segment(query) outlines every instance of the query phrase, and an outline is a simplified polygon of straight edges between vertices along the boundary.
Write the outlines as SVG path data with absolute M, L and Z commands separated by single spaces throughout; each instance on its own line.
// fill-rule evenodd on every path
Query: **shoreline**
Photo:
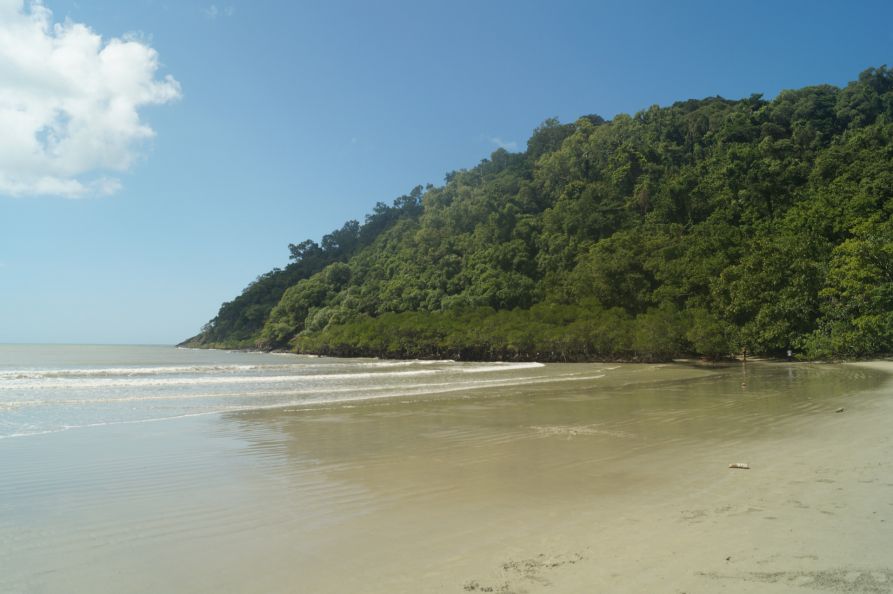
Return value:
M 592 381 L 594 377 L 583 375 L 578 377 L 572 374 L 566 377 L 531 377 L 520 383 L 509 379 L 497 379 L 486 385 L 457 386 L 452 384 L 426 384 L 425 388 L 408 394 L 404 393 L 369 396 L 344 397 L 319 400 L 280 403 L 265 405 L 247 405 L 243 407 L 199 412 L 193 412 L 163 417 L 100 422 L 81 425 L 70 425 L 60 428 L 0 436 L 0 440 L 37 437 L 84 430 L 185 420 L 200 417 L 285 411 L 289 412 L 349 409 L 359 406 L 405 402 L 440 402 L 482 397 L 492 390 L 517 388 L 527 390 L 537 386 L 554 389 Z M 621 364 L 632 367 L 637 366 L 675 369 L 679 377 L 678 381 L 687 381 L 701 376 L 698 372 L 718 371 L 719 365 L 680 361 L 665 363 L 641 364 Z M 586 363 L 546 363 L 493 361 L 494 364 L 532 364 L 538 369 L 548 366 L 571 367 L 576 369 L 590 365 Z M 628 381 L 627 385 L 667 380 L 643 379 Z M 288 356 L 311 357 L 292 353 L 280 353 Z M 448 360 L 436 360 L 445 363 L 455 363 Z M 244 352 L 224 350 L 220 352 Z M 463 363 L 482 363 L 476 361 Z M 505 371 L 520 370 L 512 368 Z M 381 359 L 366 358 L 377 361 Z
M 0 576 L 0 591 L 85 591 L 122 594 L 227 592 L 231 594 L 347 591 L 370 594 L 496 592 L 712 592 L 892 591 L 893 569 L 885 554 L 893 536 L 893 434 L 893 361 L 835 365 L 755 363 L 742 383 L 741 366 L 632 365 L 601 379 L 484 388 L 444 398 L 398 398 L 315 408 L 254 409 L 225 412 L 177 423 L 147 423 L 0 442 L 0 463 L 6 471 L 0 510 L 0 565 L 10 569 Z M 737 462 L 749 463 L 749 471 L 728 468 Z
M 67 425 L 63 427 L 9 435 L 0 435 L 0 440 L 37 436 L 110 426 L 129 425 L 174 421 L 196 417 L 284 410 L 293 411 L 308 411 L 347 408 L 373 403 L 387 403 L 393 401 L 437 401 L 470 398 L 486 394 L 489 390 L 517 388 L 522 391 L 536 385 L 542 385 L 553 388 L 572 388 L 573 384 L 589 382 L 592 378 L 584 375 L 580 377 L 548 378 L 532 378 L 518 384 L 509 380 L 493 380 L 493 384 L 461 386 L 429 384 L 411 393 L 386 394 L 285 402 L 263 405 L 255 404 L 168 416 L 72 425 Z M 743 364 L 741 360 L 707 361 L 696 359 L 676 359 L 672 361 L 659 363 L 593 362 L 548 363 L 505 361 L 463 361 L 459 363 L 527 364 L 536 363 L 541 366 L 567 366 L 572 369 L 579 369 L 591 364 L 604 363 L 631 366 L 675 369 L 679 371 L 688 370 L 696 372 L 719 373 L 733 369 L 746 370 L 748 366 Z M 893 361 L 886 359 L 877 359 L 837 362 L 792 362 L 762 358 L 748 358 L 752 366 L 830 366 L 841 365 L 864 366 L 893 377 Z M 177 349 L 204 351 L 215 350 L 221 352 L 271 354 L 299 357 L 325 357 L 287 352 L 274 352 L 254 350 L 211 349 L 196 349 L 176 346 Z M 696 375 L 681 373 L 682 381 L 696 379 Z M 422 360 L 416 361 L 449 363 L 454 361 L 446 360 Z M 388 361 L 376 358 L 353 358 L 375 361 Z M 409 362 L 414 360 L 391 360 Z
M 279 354 L 286 354 L 310 357 L 327 357 L 339 359 L 366 358 L 382 360 L 418 361 L 441 361 L 445 360 L 461 362 L 534 362 L 546 364 L 555 363 L 606 363 L 639 364 L 693 363 L 705 365 L 715 365 L 756 362 L 821 364 L 841 364 L 865 362 L 893 362 L 893 353 L 882 353 L 862 358 L 816 359 L 809 359 L 774 357 L 762 355 L 749 355 L 745 358 L 740 355 L 712 359 L 693 355 L 671 357 L 666 359 L 612 358 L 532 358 L 526 357 L 504 358 L 453 358 L 433 354 L 429 356 L 399 356 L 392 353 L 366 354 L 344 354 L 305 352 L 283 349 L 265 349 L 254 347 L 231 347 L 221 346 L 187 345 L 188 340 L 172 346 L 176 348 L 200 350 L 213 350 L 252 353 Z

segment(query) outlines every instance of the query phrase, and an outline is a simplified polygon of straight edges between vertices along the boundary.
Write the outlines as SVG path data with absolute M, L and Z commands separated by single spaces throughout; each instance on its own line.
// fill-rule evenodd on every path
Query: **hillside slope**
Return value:
M 715 97 L 653 108 L 609 120 L 587 115 L 568 125 L 549 120 L 535 130 L 524 153 L 495 152 L 473 169 L 449 173 L 442 187 L 417 188 L 388 207 L 380 202 L 362 225 L 352 221 L 321 241 L 291 245 L 292 264 L 261 276 L 187 344 L 194 346 L 252 346 L 339 355 L 560 360 L 620 359 L 659 360 L 685 354 L 721 356 L 744 349 L 757 354 L 780 354 L 790 348 L 809 357 L 864 356 L 893 350 L 893 71 L 883 67 L 866 71 L 844 88 L 825 85 L 782 92 L 770 102 L 757 95 L 735 101 Z

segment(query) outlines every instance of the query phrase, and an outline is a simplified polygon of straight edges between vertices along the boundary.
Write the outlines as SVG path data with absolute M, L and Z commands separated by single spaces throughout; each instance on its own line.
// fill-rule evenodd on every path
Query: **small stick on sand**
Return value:
M 749 464 L 745 463 L 731 463 L 733 464 L 729 464 L 729 468 L 732 469 L 750 469 L 750 468 Z

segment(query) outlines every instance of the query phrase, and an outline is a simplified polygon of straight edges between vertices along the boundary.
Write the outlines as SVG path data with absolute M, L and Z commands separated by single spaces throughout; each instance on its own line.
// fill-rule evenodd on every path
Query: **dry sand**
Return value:
M 437 398 L 370 403 L 338 408 L 249 412 L 186 421 L 78 432 L 0 443 L 0 464 L 6 478 L 0 489 L 0 592 L 365 592 L 369 593 L 470 592 L 893 592 L 893 383 L 893 363 L 859 365 L 751 364 L 747 367 L 623 366 L 591 381 L 561 382 L 562 374 L 582 367 L 554 365 L 555 382 Z M 728 468 L 737 462 L 750 464 L 749 471 Z

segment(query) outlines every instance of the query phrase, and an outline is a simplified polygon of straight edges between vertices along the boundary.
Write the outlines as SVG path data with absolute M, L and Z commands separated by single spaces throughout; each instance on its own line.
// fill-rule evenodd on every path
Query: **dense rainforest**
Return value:
M 450 172 L 442 186 L 417 187 L 391 204 L 378 203 L 362 223 L 351 221 L 323 238 L 289 245 L 291 264 L 260 276 L 185 345 L 211 347 L 251 347 L 343 356 L 528 360 L 662 360 L 678 356 L 720 357 L 742 352 L 775 356 L 792 349 L 803 358 L 858 357 L 893 352 L 893 69 L 869 68 L 844 88 L 823 85 L 782 92 L 770 102 L 758 94 L 736 101 L 718 97 L 684 101 L 606 120 L 593 114 L 565 124 L 549 118 L 533 132 L 523 153 L 498 150 L 473 169 Z

